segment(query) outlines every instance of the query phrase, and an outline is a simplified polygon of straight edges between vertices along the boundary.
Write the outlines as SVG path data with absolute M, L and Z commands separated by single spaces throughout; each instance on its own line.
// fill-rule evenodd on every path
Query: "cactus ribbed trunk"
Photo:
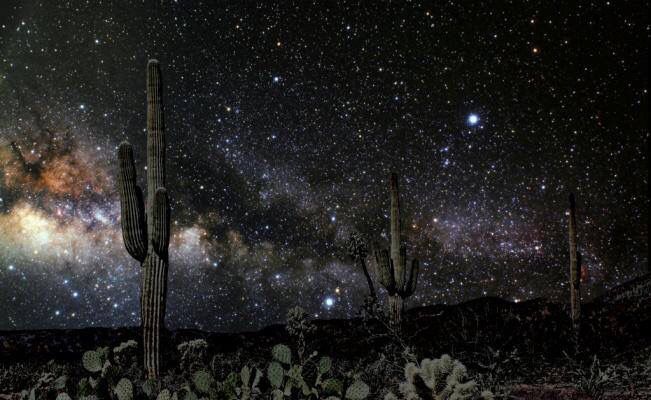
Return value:
M 168 264 L 168 252 L 170 233 L 170 214 L 169 201 L 165 187 L 165 136 L 162 99 L 162 83 L 159 63 L 155 60 L 150 60 L 147 67 L 147 197 L 145 207 L 142 190 L 136 185 L 136 172 L 131 144 L 125 142 L 121 144 L 118 152 L 120 173 L 118 181 L 121 204 L 122 230 L 125 246 L 130 255 L 142 264 L 141 292 L 141 324 L 142 328 L 145 372 L 148 378 L 157 379 L 160 375 L 161 366 L 160 351 L 160 342 L 164 324 L 166 303 Z
M 162 103 L 162 81 L 158 61 L 152 60 L 148 63 L 147 76 L 147 159 L 148 163 L 147 168 L 147 210 L 153 210 L 153 204 L 156 191 L 159 188 L 165 188 L 166 175 L 165 160 L 165 138 Z M 151 217 L 148 221 L 148 230 L 152 233 L 155 222 Z
M 392 324 L 396 329 L 400 329 L 402 319 L 402 315 L 404 308 L 404 303 L 403 298 L 397 294 L 389 297 L 389 306 L 390 320 Z
M 149 378 L 158 378 L 161 369 L 160 350 L 161 333 L 164 328 L 164 318 L 165 314 L 167 281 L 168 261 L 163 259 L 155 253 L 148 257 L 146 264 L 143 266 L 144 278 L 143 282 L 144 286 L 142 295 L 143 299 L 142 321 L 144 352 L 144 358 L 146 373 Z
M 569 200 L 570 204 L 568 229 L 569 233 L 570 270 L 570 297 L 571 317 L 573 329 L 578 332 L 580 321 L 580 307 L 581 303 L 580 292 L 580 275 L 581 255 L 577 249 L 576 209 L 574 194 L 570 194 Z
M 397 286 L 402 286 L 404 283 L 404 270 L 400 263 L 401 233 L 401 223 L 400 210 L 399 193 L 397 176 L 394 172 L 390 176 L 390 188 L 391 210 L 390 230 L 391 238 L 390 256 L 393 263 L 395 280 Z
M 393 265 L 393 272 L 396 287 L 400 288 L 404 286 L 405 265 L 401 259 L 401 222 L 400 209 L 399 192 L 397 175 L 393 172 L 390 176 L 390 191 L 391 209 L 390 232 L 391 236 L 390 253 L 391 261 Z M 398 326 L 401 322 L 402 308 L 404 303 L 399 293 L 390 297 L 391 320 L 394 325 Z

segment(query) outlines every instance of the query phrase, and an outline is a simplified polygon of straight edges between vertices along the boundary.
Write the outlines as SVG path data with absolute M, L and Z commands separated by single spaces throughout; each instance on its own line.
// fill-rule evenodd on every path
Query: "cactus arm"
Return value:
M 151 238 L 153 247 L 156 252 L 161 255 L 166 255 L 168 250 L 170 235 L 170 212 L 169 201 L 166 189 L 164 188 L 158 188 L 156 191 L 153 206 L 153 229 L 151 233 Z
M 157 60 L 149 60 L 147 68 L 147 163 L 148 167 L 147 172 L 147 208 L 149 213 L 153 213 L 153 204 L 157 188 L 166 188 L 165 176 L 166 172 L 165 163 L 166 144 L 165 139 L 164 115 L 162 97 L 163 86 L 161 76 L 160 66 Z M 148 225 L 149 231 L 152 232 L 155 222 L 153 218 L 149 218 Z
M 124 142 L 119 146 L 118 155 L 119 166 L 118 189 L 120 198 L 123 241 L 128 252 L 132 257 L 142 263 L 145 259 L 147 251 L 146 229 L 144 203 L 142 191 L 136 183 L 136 173 L 132 148 L 129 143 Z
M 393 266 L 392 260 L 389 258 L 389 254 L 387 250 L 382 250 L 380 251 L 375 251 L 375 256 L 378 275 L 379 281 L 385 288 L 392 297 L 395 294 L 396 288 L 394 277 Z
M 415 292 L 417 285 L 419 270 L 419 262 L 417 259 L 413 259 L 412 262 L 409 278 L 406 284 L 406 292 L 404 297 L 409 297 Z
M 403 289 L 406 288 L 407 278 L 407 257 L 406 248 L 403 244 L 400 248 L 399 260 L 398 261 L 399 266 L 394 272 L 396 276 L 396 286 Z

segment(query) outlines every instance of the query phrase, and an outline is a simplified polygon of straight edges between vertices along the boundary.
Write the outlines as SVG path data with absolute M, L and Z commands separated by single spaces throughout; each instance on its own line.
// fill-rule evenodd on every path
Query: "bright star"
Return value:
M 474 114 L 470 114 L 468 117 L 468 122 L 470 125 L 474 125 L 478 123 L 479 122 L 479 118 L 478 115 Z
M 325 299 L 325 303 L 326 307 L 330 308 L 331 307 L 334 305 L 334 299 L 331 297 L 326 297 Z

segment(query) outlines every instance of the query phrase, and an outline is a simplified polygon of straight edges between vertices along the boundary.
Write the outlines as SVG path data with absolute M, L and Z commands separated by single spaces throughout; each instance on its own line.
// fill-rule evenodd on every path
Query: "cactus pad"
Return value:
M 158 395 L 156 398 L 156 400 L 171 400 L 171 396 L 172 398 L 170 391 L 167 389 L 163 389 Z
M 198 391 L 205 394 L 209 393 L 211 387 L 214 382 L 214 380 L 210 374 L 206 371 L 202 370 L 195 373 L 193 377 L 193 382 Z
M 272 354 L 274 359 L 286 365 L 291 365 L 291 351 L 289 347 L 285 345 L 281 344 L 276 344 L 272 349 Z
M 318 367 L 318 373 L 322 375 L 328 372 L 331 368 L 332 362 L 330 358 L 328 357 L 322 357 L 319 362 Z
M 276 388 L 280 388 L 282 384 L 284 375 L 284 370 L 282 366 L 277 362 L 271 362 L 268 367 L 267 372 L 267 377 L 272 387 Z
M 115 393 L 118 400 L 133 400 L 133 386 L 130 380 L 123 377 L 117 384 L 113 391 Z
M 153 394 L 156 387 L 156 381 L 152 379 L 149 379 L 142 383 L 142 389 L 143 393 L 148 397 L 146 398 L 151 398 Z
M 86 351 L 82 357 L 82 363 L 85 369 L 91 372 L 98 372 L 102 370 L 102 365 L 103 365 L 100 354 L 95 351 Z
M 240 375 L 241 380 L 243 385 L 248 386 L 251 375 L 251 371 L 249 367 L 248 366 L 244 366 L 241 370 Z
M 62 375 L 56 379 L 55 380 L 53 384 L 54 389 L 59 390 L 64 390 L 66 387 L 68 381 L 68 377 L 66 375 Z
M 329 394 L 341 394 L 342 390 L 343 390 L 343 386 L 342 382 L 336 379 L 332 378 L 325 380 L 321 385 L 324 391 Z
M 370 391 L 368 385 L 361 381 L 357 380 L 350 386 L 348 388 L 345 395 L 345 398 L 351 400 L 361 400 L 366 399 Z

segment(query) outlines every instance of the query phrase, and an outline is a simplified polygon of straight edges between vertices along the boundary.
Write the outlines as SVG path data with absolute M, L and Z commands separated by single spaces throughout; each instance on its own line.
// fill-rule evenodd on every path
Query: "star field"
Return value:
M 464 2 L 308 2 L 277 2 L 137 1 L 127 7 L 116 1 L 6 1 L 0 5 L 0 311 L 0 329 L 134 325 L 139 323 L 139 265 L 126 254 L 120 232 L 116 150 L 122 140 L 132 142 L 141 179 L 145 174 L 145 64 L 150 57 L 161 61 L 165 86 L 169 194 L 172 200 L 172 232 L 166 326 L 222 330 L 252 329 L 283 320 L 288 308 L 299 304 L 318 319 L 355 316 L 367 291 L 365 278 L 346 255 L 346 238 L 355 229 L 384 246 L 388 243 L 389 212 L 388 173 L 395 170 L 400 176 L 406 244 L 422 265 L 419 285 L 408 306 L 458 302 L 481 296 L 500 296 L 517 302 L 541 296 L 564 302 L 568 296 L 567 195 L 575 191 L 585 300 L 648 270 L 648 43 L 650 31 L 642 2 Z

